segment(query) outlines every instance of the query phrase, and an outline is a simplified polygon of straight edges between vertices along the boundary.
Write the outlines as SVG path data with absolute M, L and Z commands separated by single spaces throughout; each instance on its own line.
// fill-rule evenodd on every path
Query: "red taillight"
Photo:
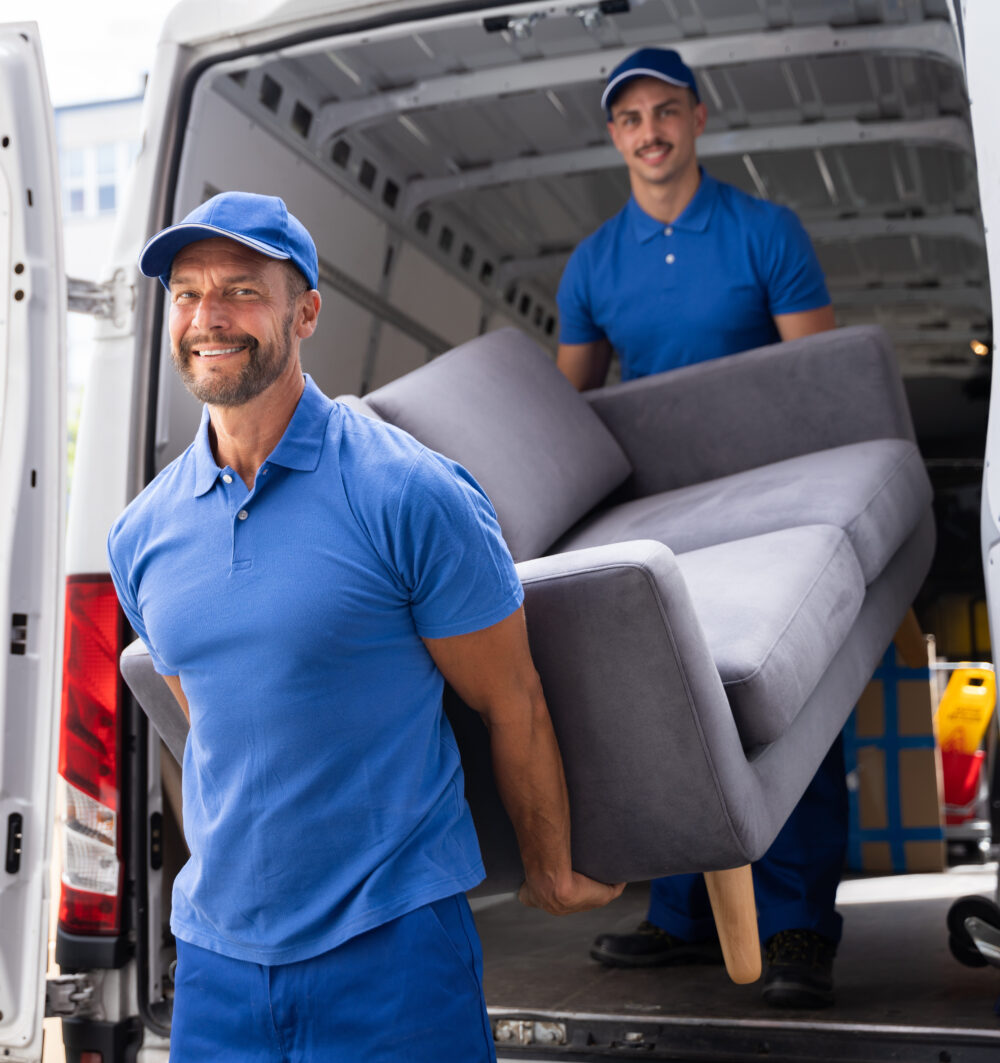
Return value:
M 120 688 L 118 665 L 124 633 L 122 614 L 109 576 L 69 576 L 67 587 L 59 768 L 63 783 L 63 860 L 60 923 L 69 933 L 109 935 L 120 931 L 121 862 L 119 856 L 120 764 L 119 760 Z
M 64 882 L 61 888 L 60 910 L 59 915 L 60 923 L 72 933 L 81 934 L 106 935 L 119 932 L 120 924 L 120 894 L 108 895 L 73 889 Z
M 110 577 L 69 577 L 67 584 L 59 772 L 67 781 L 106 806 L 118 811 L 118 719 L 119 685 L 118 657 L 120 653 L 121 612 Z

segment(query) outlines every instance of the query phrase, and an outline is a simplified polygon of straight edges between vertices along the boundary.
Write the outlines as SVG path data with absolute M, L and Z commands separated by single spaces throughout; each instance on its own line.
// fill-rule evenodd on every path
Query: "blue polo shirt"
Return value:
M 624 381 L 776 342 L 780 339 L 772 316 L 816 309 L 831 303 L 824 278 L 807 233 L 792 210 L 750 196 L 702 172 L 698 191 L 681 215 L 667 226 L 646 214 L 632 197 L 621 211 L 578 245 L 566 266 L 558 292 L 561 344 L 581 344 L 607 338 L 621 359 Z
M 273 965 L 307 959 L 418 907 L 474 886 L 484 875 L 455 740 L 441 709 L 443 680 L 421 640 L 469 633 L 500 621 L 518 608 L 524 596 L 489 501 L 467 472 L 393 427 L 365 418 L 324 397 L 309 378 L 289 426 L 249 490 L 231 468 L 219 469 L 209 447 L 207 410 L 195 442 L 131 502 L 108 537 L 111 574 L 124 609 L 160 674 L 178 674 L 192 712 L 183 770 L 184 828 L 191 854 L 174 885 L 171 929 L 184 941 L 242 960 Z

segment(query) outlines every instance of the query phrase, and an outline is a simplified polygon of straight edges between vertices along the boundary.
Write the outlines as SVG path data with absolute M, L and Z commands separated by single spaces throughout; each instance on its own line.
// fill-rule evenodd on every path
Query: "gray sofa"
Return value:
M 468 468 L 490 494 L 524 585 L 530 640 L 566 763 L 576 868 L 604 881 L 639 880 L 673 872 L 716 870 L 744 865 L 762 856 L 805 789 L 898 627 L 928 570 L 934 543 L 930 485 L 918 451 L 890 343 L 877 328 L 849 328 L 578 395 L 531 339 L 511 328 L 479 337 L 349 405 L 395 424 Z M 491 891 L 512 888 L 521 876 L 516 844 L 491 780 L 486 734 L 477 717 L 451 697 L 447 709 L 463 749 L 469 799 L 479 828 Z M 176 753 L 183 748 L 184 726 L 139 646 L 122 659 L 126 678 Z

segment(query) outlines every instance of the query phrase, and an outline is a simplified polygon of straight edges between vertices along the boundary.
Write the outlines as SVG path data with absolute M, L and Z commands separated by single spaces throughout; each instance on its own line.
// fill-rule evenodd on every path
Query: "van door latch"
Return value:
M 92 1011 L 94 1003 L 94 986 L 89 977 L 83 974 L 71 974 L 48 979 L 46 983 L 45 1017 L 68 1017 L 85 1015 Z
M 107 282 L 96 282 L 67 276 L 68 307 L 70 311 L 109 320 L 117 327 L 124 327 L 135 303 L 135 287 L 127 282 L 125 271 L 118 268 Z
M 8 828 L 6 846 L 5 869 L 8 874 L 16 874 L 20 871 L 23 839 L 23 816 L 18 811 L 8 815 Z

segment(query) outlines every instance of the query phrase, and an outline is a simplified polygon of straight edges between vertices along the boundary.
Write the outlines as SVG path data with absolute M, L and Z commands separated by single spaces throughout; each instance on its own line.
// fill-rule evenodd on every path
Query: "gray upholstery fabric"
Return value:
M 746 787 L 741 798 L 734 795 L 734 804 L 746 810 L 746 822 L 741 824 L 748 847 L 764 852 L 785 822 L 779 810 L 794 807 L 818 767 L 811 764 L 812 751 L 831 747 L 913 601 L 929 569 L 935 546 L 935 527 L 931 510 L 926 510 L 913 533 L 874 583 L 867 588 L 864 605 L 849 635 L 807 703 L 780 740 L 757 751 L 750 761 L 754 778 L 740 782 Z
M 141 640 L 137 640 L 123 651 L 120 661 L 121 672 L 137 701 L 146 713 L 154 727 L 178 763 L 182 764 L 189 727 L 188 722 L 180 706 L 163 679 L 153 668 L 151 659 Z
M 853 549 L 843 531 L 831 526 L 805 526 L 721 544 L 677 556 L 677 561 L 729 699 L 743 746 L 751 747 L 770 742 L 782 734 L 801 709 L 845 639 L 861 608 L 866 586 Z
M 527 336 L 511 328 L 481 336 L 366 396 L 366 401 L 385 419 L 411 433 L 424 444 L 465 466 L 484 488 L 494 504 L 507 544 L 516 561 L 541 554 L 564 532 L 626 478 L 631 470 L 621 449 L 593 411 L 556 368 L 550 358 Z
M 911 532 L 931 500 L 931 487 L 916 445 L 904 440 L 876 440 L 809 454 L 715 480 L 624 503 L 586 519 L 553 547 L 560 551 L 643 538 L 658 539 L 677 553 L 804 524 L 830 524 L 845 530 L 856 553 L 867 585 L 874 579 Z
M 574 867 L 607 881 L 648 878 L 668 868 L 713 867 L 739 853 L 738 864 L 750 859 L 733 829 L 733 813 L 720 798 L 716 758 L 722 749 L 733 764 L 745 757 L 722 684 L 673 554 L 660 544 L 646 541 L 623 543 L 534 560 L 517 566 L 526 594 L 525 608 L 533 658 L 540 674 L 564 760 L 572 810 Z M 706 727 L 716 737 L 714 750 L 705 740 Z
M 875 325 L 840 329 L 585 393 L 585 397 L 622 446 L 635 470 L 630 485 L 638 497 L 708 480 L 808 453 L 872 439 L 915 438 L 894 352 L 885 331 Z

